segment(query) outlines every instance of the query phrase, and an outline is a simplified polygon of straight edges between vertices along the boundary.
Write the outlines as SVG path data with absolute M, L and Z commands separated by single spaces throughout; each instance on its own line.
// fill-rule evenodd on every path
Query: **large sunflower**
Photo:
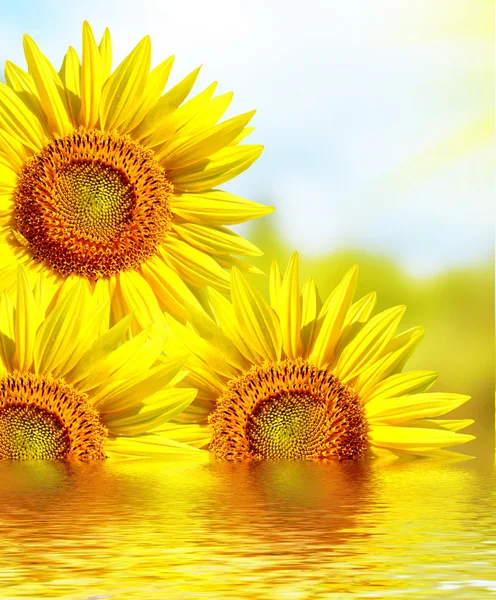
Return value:
M 423 334 L 423 329 L 418 327 L 396 334 L 405 306 L 396 306 L 371 317 L 377 296 L 371 293 L 353 303 L 358 269 L 352 268 L 321 306 L 314 280 L 307 280 L 300 295 L 298 254 L 294 254 L 284 276 L 274 263 L 270 276 L 270 305 L 247 282 L 239 270 L 234 268 L 232 278 L 232 304 L 215 290 L 208 291 L 215 322 L 200 312 L 192 314 L 191 321 L 198 334 L 168 316 L 176 347 L 186 346 L 195 355 L 189 362 L 190 373 L 184 382 L 199 389 L 197 398 L 180 419 L 185 423 L 203 423 L 205 444 L 211 431 L 210 450 L 216 458 L 227 459 L 357 459 L 367 454 L 397 456 L 437 456 L 447 454 L 443 448 L 470 441 L 474 436 L 456 433 L 474 421 L 436 419 L 469 400 L 468 396 L 453 393 L 427 392 L 438 376 L 432 371 L 401 371 Z
M 259 249 L 225 227 L 265 215 L 273 209 L 214 188 L 247 169 L 260 155 L 263 146 L 239 144 L 253 129 L 246 127 L 254 111 L 218 123 L 231 102 L 232 93 L 214 96 L 216 82 L 185 103 L 199 72 L 198 68 L 162 95 L 175 57 L 169 57 L 150 72 L 151 42 L 146 36 L 111 74 L 111 34 L 106 30 L 98 46 L 88 23 L 83 23 L 82 62 L 71 46 L 58 73 L 31 38 L 25 35 L 24 48 L 28 72 L 7 61 L 5 69 L 6 84 L 0 84 L 0 288 L 14 288 L 16 264 L 24 264 L 31 282 L 40 271 L 57 287 L 70 275 L 86 280 L 91 288 L 100 279 L 111 298 L 114 321 L 135 310 L 134 330 L 163 319 L 164 309 L 183 321 L 187 304 L 198 307 L 198 290 L 208 285 L 223 293 L 229 290 L 229 268 L 234 264 L 251 271 L 257 270 L 235 257 L 261 255 Z
M 16 301 L 13 305 L 6 291 L 0 297 L 0 460 L 58 459 L 87 461 L 102 459 L 111 455 L 150 455 L 174 452 L 195 452 L 191 446 L 184 446 L 171 438 L 150 433 L 186 408 L 195 396 L 197 390 L 174 387 L 188 373 L 183 370 L 184 358 L 179 357 L 168 359 L 162 356 L 165 339 L 158 331 L 145 330 L 129 341 L 124 341 L 131 320 L 128 316 L 109 329 L 109 305 L 96 302 L 81 282 L 63 286 L 57 298 L 49 296 L 42 279 L 31 289 L 24 271 L 19 267 Z

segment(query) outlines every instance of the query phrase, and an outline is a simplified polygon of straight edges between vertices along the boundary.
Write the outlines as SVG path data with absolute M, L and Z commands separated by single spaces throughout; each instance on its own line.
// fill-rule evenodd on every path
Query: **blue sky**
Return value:
M 464 0 L 376 0 L 372 3 L 360 1 L 308 0 L 304 2 L 218 0 L 170 2 L 146 0 L 139 3 L 113 0 L 76 2 L 23 0 L 2 5 L 0 30 L 2 57 L 22 64 L 22 34 L 27 31 L 58 66 L 68 45 L 80 48 L 82 19 L 88 19 L 99 36 L 107 25 L 111 27 L 116 65 L 144 34 L 151 34 L 155 63 L 171 54 L 177 55 L 172 80 L 177 81 L 200 64 L 204 65 L 196 90 L 218 79 L 220 92 L 235 91 L 231 114 L 257 108 L 253 141 L 265 144 L 264 154 L 252 168 L 228 187 L 236 193 L 276 205 L 277 221 L 291 245 L 310 254 L 351 246 L 373 250 L 395 257 L 410 272 L 425 276 L 452 266 L 470 264 L 486 259 L 493 249 L 493 153 L 486 140 L 470 142 L 472 127 L 492 113 L 491 60 L 491 37 L 479 29 L 482 16 L 474 8 L 489 3 Z

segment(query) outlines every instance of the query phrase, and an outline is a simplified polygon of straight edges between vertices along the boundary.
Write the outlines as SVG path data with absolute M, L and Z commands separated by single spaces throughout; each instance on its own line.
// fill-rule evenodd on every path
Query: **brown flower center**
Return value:
M 216 409 L 209 419 L 213 432 L 210 449 L 215 457 L 228 460 L 251 459 L 261 460 L 291 459 L 319 460 L 324 459 L 356 459 L 363 456 L 367 447 L 366 438 L 367 426 L 360 400 L 356 394 L 325 369 L 319 369 L 300 358 L 294 361 L 287 360 L 261 367 L 254 367 L 243 376 L 229 383 L 225 392 L 218 400 Z
M 76 390 L 64 381 L 46 376 L 14 372 L 0 379 L 0 460 L 15 460 L 72 459 L 85 461 L 105 458 L 103 444 L 108 432 L 101 423 L 97 412 L 89 404 L 87 395 Z
M 80 129 L 62 138 L 53 140 L 27 162 L 20 175 L 14 199 L 18 232 L 23 236 L 33 255 L 63 275 L 73 274 L 93 279 L 127 270 L 135 270 L 156 252 L 171 226 L 172 218 L 169 201 L 173 189 L 151 151 L 145 149 L 129 137 L 101 131 Z

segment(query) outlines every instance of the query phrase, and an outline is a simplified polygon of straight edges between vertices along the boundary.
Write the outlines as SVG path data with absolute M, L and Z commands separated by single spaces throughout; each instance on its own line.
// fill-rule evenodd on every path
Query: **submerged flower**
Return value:
M 257 247 L 224 227 L 268 214 L 272 209 L 215 188 L 247 169 L 260 155 L 262 146 L 239 143 L 253 130 L 247 127 L 254 111 L 219 122 L 231 102 L 232 93 L 214 96 L 216 83 L 185 102 L 197 78 L 199 68 L 163 94 L 174 59 L 170 57 L 151 70 L 151 42 L 146 36 L 111 74 L 111 44 L 108 29 L 98 46 L 88 23 L 83 24 L 82 62 L 71 46 L 58 73 L 31 38 L 25 35 L 24 46 L 28 72 L 7 61 L 5 69 L 6 84 L 0 82 L 0 287 L 14 288 L 16 264 L 25 264 L 30 282 L 41 271 L 57 287 L 68 277 L 82 278 L 92 290 L 98 280 L 112 301 L 113 320 L 135 311 L 134 332 L 153 321 L 161 322 L 164 309 L 180 320 L 186 319 L 185 306 L 199 307 L 198 290 L 208 285 L 226 294 L 229 290 L 229 268 L 235 263 L 253 272 L 257 270 L 235 257 L 261 255 Z
M 144 455 L 174 452 L 195 451 L 189 446 L 185 446 L 172 439 L 150 433 L 184 410 L 195 397 L 196 390 L 174 386 L 188 373 L 182 369 L 184 358 L 178 357 L 169 359 L 162 356 L 165 338 L 147 329 L 129 341 L 125 341 L 131 318 L 126 317 L 110 329 L 108 303 L 97 303 L 80 282 L 63 287 L 57 297 L 50 296 L 42 279 L 31 289 L 24 271 L 19 267 L 16 300 L 14 305 L 5 291 L 0 298 L 0 460 L 58 459 L 87 461 L 103 459 L 110 455 Z
M 452 393 L 427 392 L 437 378 L 436 372 L 419 370 L 402 372 L 404 365 L 423 335 L 422 328 L 416 327 L 398 334 L 397 329 L 405 310 L 405 306 L 394 307 L 372 316 L 377 295 L 371 293 L 353 303 L 358 269 L 351 269 L 322 305 L 314 281 L 307 280 L 300 295 L 298 255 L 294 254 L 283 278 L 274 263 L 270 276 L 270 306 L 235 268 L 232 279 L 232 304 L 213 289 L 208 291 L 215 322 L 200 312 L 191 315 L 197 334 L 169 317 L 176 345 L 184 344 L 195 355 L 188 364 L 191 372 L 184 382 L 199 389 L 197 398 L 181 418 L 184 423 L 209 422 L 211 430 L 210 452 L 219 459 L 358 459 L 367 454 L 399 456 L 436 456 L 447 454 L 443 448 L 470 441 L 474 437 L 456 432 L 471 424 L 472 420 L 444 420 L 436 419 L 467 401 L 470 397 Z

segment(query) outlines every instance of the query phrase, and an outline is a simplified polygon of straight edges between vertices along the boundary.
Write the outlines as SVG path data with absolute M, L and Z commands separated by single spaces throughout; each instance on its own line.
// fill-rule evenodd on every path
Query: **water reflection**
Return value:
M 496 553 L 494 499 L 495 475 L 472 462 L 450 465 L 423 462 L 373 466 L 369 463 L 318 464 L 286 463 L 238 465 L 142 461 L 78 466 L 49 463 L 0 464 L 1 539 L 0 578 L 1 598 L 67 598 L 73 600 L 95 598 L 202 598 L 213 599 L 262 598 L 270 600 L 371 597 L 382 598 L 454 597 L 481 598 L 496 591 L 494 572 Z

